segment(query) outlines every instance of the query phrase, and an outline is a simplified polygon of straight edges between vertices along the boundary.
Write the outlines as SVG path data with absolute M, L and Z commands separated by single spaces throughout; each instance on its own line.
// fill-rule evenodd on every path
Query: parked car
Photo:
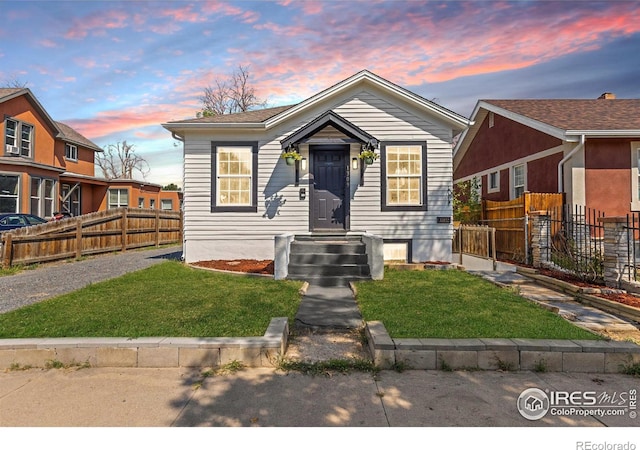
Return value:
M 37 216 L 31 214 L 17 213 L 6 213 L 4 214 L 0 214 L 0 232 L 2 232 L 18 228 L 47 223 L 47 220 Z

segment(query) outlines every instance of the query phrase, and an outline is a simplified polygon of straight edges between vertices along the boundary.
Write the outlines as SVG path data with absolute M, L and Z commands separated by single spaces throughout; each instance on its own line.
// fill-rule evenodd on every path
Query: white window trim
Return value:
M 33 158 L 34 146 L 35 126 L 29 123 L 10 117 L 6 117 L 4 121 L 4 131 L 3 148 L 4 150 L 3 155 L 8 155 L 5 145 L 11 145 L 18 148 L 19 154 L 21 156 L 29 158 Z M 13 140 L 13 144 L 8 144 L 7 141 L 8 137 L 7 132 L 7 124 L 9 121 L 15 123 L 15 134 L 12 138 Z M 30 127 L 29 141 L 23 140 L 22 131 L 23 133 L 23 126 L 27 126 Z M 28 142 L 28 155 L 22 155 L 23 142 Z
M 638 165 L 640 156 L 640 142 L 631 142 L 631 194 L 630 211 L 640 211 L 640 170 Z
M 497 171 L 492 171 L 487 173 L 487 193 L 495 193 L 500 192 L 500 170 L 495 170 Z M 496 174 L 496 187 L 492 189 L 491 182 L 491 176 L 492 174 Z
M 171 199 L 160 199 L 160 209 L 163 210 L 169 211 L 173 210 L 173 200 Z M 168 203 L 169 208 L 165 208 L 165 201 L 167 205 Z
M 44 218 L 52 217 L 56 207 L 56 201 L 58 184 L 54 178 L 40 177 L 35 177 L 31 177 L 31 183 L 35 180 L 38 180 L 38 189 L 37 196 L 31 195 L 31 184 L 29 186 L 29 192 L 30 208 L 31 214 Z M 52 197 L 47 197 L 47 192 L 45 188 L 48 181 L 52 183 Z M 35 212 L 32 203 L 34 199 L 37 199 L 37 207 Z M 50 204 L 50 213 L 47 215 L 47 204 Z
M 65 146 L 65 159 L 67 160 L 74 161 L 78 162 L 78 150 L 77 146 L 72 144 L 66 143 Z M 73 156 L 68 156 L 67 148 L 71 150 L 70 151 L 69 153 Z M 72 155 L 75 154 L 75 157 Z
M 3 172 L 0 175 L 5 176 L 13 176 L 17 177 L 18 181 L 16 199 L 16 211 L 7 211 L 7 213 L 19 213 L 21 208 L 22 192 L 22 177 L 19 173 Z M 11 195 L 5 197 L 9 198 L 15 198 Z
M 245 153 L 249 155 L 249 162 L 248 164 L 250 172 L 249 174 L 220 174 L 220 166 L 221 162 L 219 156 L 216 161 L 217 166 L 216 169 L 216 190 L 217 194 L 216 203 L 221 206 L 232 207 L 246 207 L 251 206 L 252 192 L 253 170 L 253 150 L 251 146 L 219 146 L 217 150 L 219 155 L 222 151 L 227 151 L 241 153 Z M 243 178 L 249 180 L 249 201 L 246 203 L 219 203 L 221 189 L 220 188 L 220 181 L 226 178 Z
M 523 178 L 523 192 L 527 192 L 527 163 L 522 163 L 513 165 L 510 169 L 510 199 L 512 200 L 517 198 L 515 195 L 515 190 L 516 188 L 514 180 L 515 174 L 515 167 L 523 167 L 524 171 Z
M 107 209 L 113 209 L 121 207 L 129 207 L 129 201 L 131 196 L 128 188 L 109 188 L 107 192 Z M 111 199 L 111 191 L 118 191 L 118 201 L 116 206 L 112 206 Z M 127 194 L 127 204 L 122 206 L 121 201 L 121 192 L 126 190 Z

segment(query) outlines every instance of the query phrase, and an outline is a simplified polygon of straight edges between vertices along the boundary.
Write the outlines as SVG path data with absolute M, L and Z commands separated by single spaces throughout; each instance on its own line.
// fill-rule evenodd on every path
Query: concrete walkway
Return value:
M 416 427 L 528 427 L 533 426 L 634 427 L 640 425 L 640 419 L 623 416 L 554 416 L 549 414 L 541 420 L 531 421 L 521 416 L 517 409 L 517 399 L 523 390 L 532 387 L 550 391 L 585 391 L 626 393 L 638 387 L 638 378 L 624 375 L 478 371 L 409 371 L 405 372 L 383 371 L 376 375 L 361 373 L 315 376 L 279 372 L 272 369 L 246 369 L 234 374 L 218 374 L 205 378 L 200 372 L 181 369 L 90 368 L 79 370 L 32 370 L 0 373 L 0 426 L 5 427 L 114 427 Z M 456 441 L 453 433 L 446 441 L 450 444 Z
M 340 331 L 361 328 L 364 324 L 363 319 L 351 289 L 346 286 L 321 286 L 311 284 L 307 289 L 301 300 L 295 319 L 294 328 L 314 331 Z
M 637 331 L 637 325 L 626 319 L 583 304 L 576 301 L 572 295 L 565 294 L 539 284 L 530 278 L 516 272 L 516 266 L 506 263 L 499 262 L 494 271 L 492 261 L 463 254 L 463 267 L 470 273 L 474 273 L 496 284 L 511 287 L 517 290 L 520 295 L 556 311 L 559 315 L 581 327 L 597 332 L 606 331 L 614 332 Z

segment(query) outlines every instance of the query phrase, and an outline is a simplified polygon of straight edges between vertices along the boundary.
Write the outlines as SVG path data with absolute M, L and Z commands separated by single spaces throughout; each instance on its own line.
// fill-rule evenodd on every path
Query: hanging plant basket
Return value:
M 364 150 L 366 151 L 362 151 L 359 155 L 359 157 L 366 165 L 370 165 L 380 156 L 374 152 L 370 150 Z
M 301 160 L 302 156 L 298 152 L 294 151 L 288 151 L 283 153 L 281 157 L 284 159 L 286 164 L 290 166 L 296 165 L 295 164 L 295 162 Z

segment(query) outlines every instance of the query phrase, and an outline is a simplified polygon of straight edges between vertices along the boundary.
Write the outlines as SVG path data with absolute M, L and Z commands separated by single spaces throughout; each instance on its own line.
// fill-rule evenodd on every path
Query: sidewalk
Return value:
M 639 380 L 627 375 L 480 371 L 409 371 L 403 372 L 383 371 L 376 375 L 360 373 L 313 376 L 278 372 L 273 369 L 248 369 L 229 375 L 214 375 L 204 379 L 200 372 L 183 369 L 157 369 L 92 368 L 79 370 L 32 370 L 0 373 L 0 427 L 42 426 L 93 427 L 110 426 L 133 427 L 377 427 L 528 427 L 535 426 L 627 427 L 640 425 L 640 419 L 628 416 L 556 416 L 549 414 L 540 420 L 530 421 L 521 416 L 517 409 L 517 399 L 523 390 L 532 387 L 550 391 L 583 391 L 627 393 L 638 388 Z

